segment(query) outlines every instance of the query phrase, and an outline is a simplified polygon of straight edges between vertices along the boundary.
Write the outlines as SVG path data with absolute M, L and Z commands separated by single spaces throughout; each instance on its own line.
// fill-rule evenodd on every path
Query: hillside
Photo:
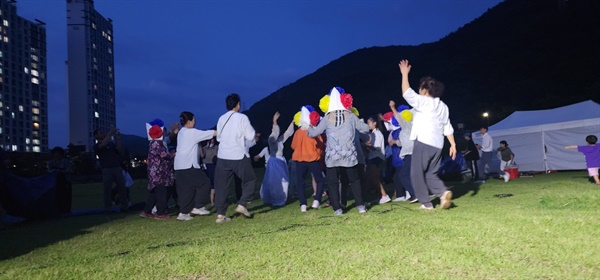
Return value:
M 291 119 L 303 104 L 318 105 L 319 99 L 333 86 L 341 86 L 354 95 L 354 103 L 363 117 L 388 110 L 388 101 L 393 98 L 398 103 L 405 103 L 400 93 L 400 76 L 397 65 L 400 59 L 408 58 L 413 66 L 411 74 L 411 86 L 416 86 L 420 77 L 430 75 L 442 81 L 446 86 L 446 92 L 442 98 L 450 107 L 453 124 L 464 123 L 468 129 L 477 129 L 482 123 L 481 112 L 490 111 L 490 124 L 497 122 L 516 110 L 528 110 L 552 108 L 590 99 L 600 102 L 600 81 L 597 77 L 600 67 L 600 1 L 584 0 L 559 1 L 555 0 L 507 0 L 490 9 L 478 18 L 436 42 L 417 46 L 397 46 L 364 48 L 345 55 L 293 83 L 281 88 L 255 104 L 246 112 L 257 130 L 266 135 L 270 130 L 271 116 L 277 110 L 281 111 L 282 120 Z

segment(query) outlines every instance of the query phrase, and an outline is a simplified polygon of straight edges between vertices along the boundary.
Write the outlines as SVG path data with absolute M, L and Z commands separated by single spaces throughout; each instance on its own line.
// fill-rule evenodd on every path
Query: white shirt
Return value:
M 178 133 L 177 138 L 177 146 L 176 150 L 177 152 L 174 161 L 174 170 L 182 170 L 192 168 L 200 168 L 198 147 L 199 142 L 211 139 L 214 134 L 214 130 L 201 131 L 195 128 L 190 128 L 182 127 Z
M 414 110 L 413 121 L 413 125 L 410 137 L 411 140 L 417 140 L 423 143 L 437 148 L 442 149 L 444 144 L 444 136 L 448 135 L 452 135 L 454 131 L 449 119 L 449 111 L 447 105 L 438 98 L 431 97 L 417 94 L 413 89 L 409 88 L 406 92 L 403 93 L 403 97 Z
M 373 129 L 373 133 L 375 136 L 374 142 L 373 139 L 371 144 L 372 146 L 369 150 L 369 154 L 368 159 L 372 159 L 378 157 L 382 159 L 385 159 L 385 140 L 383 134 L 377 129 Z
M 482 135 L 482 140 L 481 151 L 484 152 L 492 152 L 493 148 L 493 140 L 490 134 L 486 132 L 486 133 Z
M 245 157 L 249 157 L 246 147 L 246 141 L 252 141 L 255 137 L 256 132 L 255 131 L 246 115 L 233 111 L 228 111 L 219 118 L 217 125 L 217 141 L 220 143 L 218 153 L 217 155 L 218 159 L 233 160 L 240 160 Z

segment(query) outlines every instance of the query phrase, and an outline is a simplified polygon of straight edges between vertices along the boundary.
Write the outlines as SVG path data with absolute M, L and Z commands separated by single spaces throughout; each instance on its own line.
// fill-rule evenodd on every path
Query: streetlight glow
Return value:
M 484 112 L 483 115 L 483 117 L 487 118 L 489 116 L 488 112 Z

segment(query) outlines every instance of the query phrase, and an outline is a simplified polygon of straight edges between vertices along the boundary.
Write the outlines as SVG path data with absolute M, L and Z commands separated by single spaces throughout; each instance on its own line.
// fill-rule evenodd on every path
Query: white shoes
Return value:
M 318 209 L 320 206 L 320 202 L 318 200 L 314 200 L 312 204 L 312 208 L 314 209 Z
M 510 174 L 507 172 L 505 172 L 503 176 L 504 180 L 505 183 L 509 181 L 510 179 Z
M 307 210 L 307 206 L 305 205 L 301 205 L 300 208 L 301 213 L 302 212 L 306 212 Z
M 199 215 L 201 216 L 210 215 L 210 211 L 206 210 L 206 208 L 204 207 L 200 208 L 193 208 L 191 212 L 190 213 L 194 215 Z
M 180 221 L 189 221 L 193 219 L 193 217 L 189 214 L 185 214 L 179 213 L 178 217 L 176 219 Z
M 386 196 L 382 196 L 380 200 L 379 199 L 379 204 L 383 204 L 387 203 L 391 201 L 390 197 L 387 194 Z
M 156 214 L 157 212 L 157 208 L 158 207 L 154 206 L 151 212 L 152 214 Z
M 407 198 L 405 197 L 398 197 L 394 199 L 393 202 L 403 202 L 407 201 Z

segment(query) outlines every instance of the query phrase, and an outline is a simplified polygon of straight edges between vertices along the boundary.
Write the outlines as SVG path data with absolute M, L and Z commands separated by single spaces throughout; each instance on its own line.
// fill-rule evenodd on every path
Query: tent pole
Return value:
M 543 131 L 541 132 L 542 140 L 542 148 L 544 164 L 545 173 L 548 173 L 547 157 L 546 152 L 547 154 L 547 150 L 545 142 L 545 132 Z

